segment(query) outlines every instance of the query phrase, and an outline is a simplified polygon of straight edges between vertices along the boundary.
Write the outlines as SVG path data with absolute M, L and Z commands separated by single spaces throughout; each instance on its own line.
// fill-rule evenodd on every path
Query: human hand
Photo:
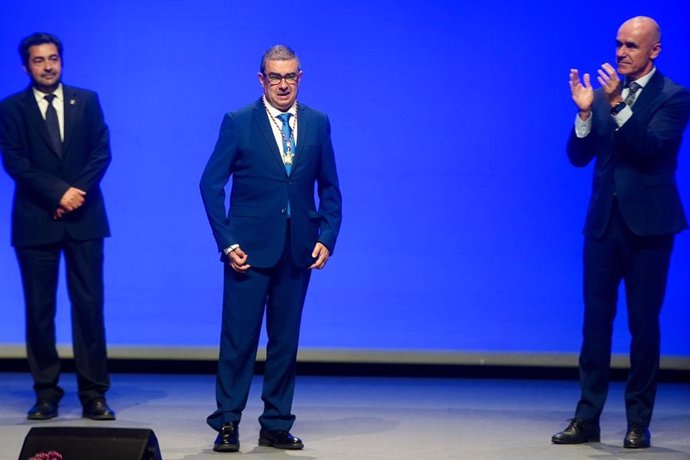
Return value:
M 623 101 L 621 93 L 622 93 L 622 83 L 615 69 L 608 63 L 604 63 L 601 69 L 598 70 L 598 75 L 597 79 L 602 86 L 604 92 L 612 108 L 613 107 Z
M 329 250 L 321 243 L 317 242 L 312 253 L 312 257 L 316 259 L 314 263 L 308 269 L 313 269 L 315 268 L 320 270 L 324 267 L 330 256 Z
M 63 195 L 59 202 L 60 207 L 69 212 L 73 211 L 77 209 L 83 205 L 85 200 L 86 192 L 83 191 L 74 187 L 69 187 L 67 191 Z
M 67 212 L 64 208 L 60 207 L 58 207 L 55 211 L 53 215 L 53 219 L 56 220 L 58 220 L 62 218 Z
M 580 117 L 585 120 L 589 117 L 594 98 L 594 92 L 590 82 L 590 76 L 587 72 L 583 75 L 583 79 L 581 82 L 579 75 L 579 71 L 576 69 L 570 69 L 570 81 L 569 81 L 572 98 L 579 110 Z
M 243 273 L 247 271 L 252 266 L 246 263 L 248 259 L 248 255 L 238 246 L 238 247 L 228 253 L 229 262 L 232 269 L 239 273 Z

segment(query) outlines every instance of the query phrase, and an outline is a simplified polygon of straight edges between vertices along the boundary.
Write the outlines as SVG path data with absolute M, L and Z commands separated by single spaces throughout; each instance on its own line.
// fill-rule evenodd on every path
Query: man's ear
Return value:
M 650 58 L 653 60 L 657 58 L 659 55 L 661 51 L 661 43 L 659 42 L 654 45 L 650 54 Z

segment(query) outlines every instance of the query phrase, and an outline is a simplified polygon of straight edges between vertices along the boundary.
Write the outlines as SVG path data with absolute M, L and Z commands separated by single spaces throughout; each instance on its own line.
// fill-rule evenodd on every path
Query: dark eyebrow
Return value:
M 638 48 L 638 43 L 629 41 L 624 43 L 622 41 L 618 40 L 616 40 L 616 45 L 619 47 L 623 45 L 624 45 L 628 48 Z

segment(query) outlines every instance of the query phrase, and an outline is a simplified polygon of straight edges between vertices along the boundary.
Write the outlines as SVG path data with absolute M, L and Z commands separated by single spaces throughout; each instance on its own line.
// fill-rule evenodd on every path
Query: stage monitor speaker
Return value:
M 162 460 L 157 438 L 151 429 L 111 428 L 72 427 L 34 427 L 28 432 L 18 460 L 28 460 L 38 454 L 53 451 L 59 453 L 64 460 Z

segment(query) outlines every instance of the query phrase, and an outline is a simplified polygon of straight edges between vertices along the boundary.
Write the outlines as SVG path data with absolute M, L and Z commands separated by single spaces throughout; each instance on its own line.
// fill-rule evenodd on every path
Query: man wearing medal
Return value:
M 203 202 L 224 267 L 224 281 L 220 352 L 216 383 L 217 410 L 207 418 L 208 424 L 219 433 L 214 444 L 214 451 L 235 452 L 239 450 L 239 423 L 248 398 L 264 311 L 268 338 L 262 396 L 264 408 L 259 420 L 261 428 L 258 445 L 284 449 L 303 449 L 303 441 L 289 433 L 296 417 L 291 413 L 296 371 L 296 360 L 302 311 L 312 269 L 322 269 L 333 252 L 341 223 L 341 198 L 328 116 L 296 101 L 302 74 L 298 59 L 293 50 L 281 44 L 268 49 L 262 57 L 258 79 L 264 93 L 257 101 L 239 110 L 225 114 L 215 148 L 202 175 L 200 186 Z M 225 208 L 225 187 L 232 176 L 229 211 Z M 318 205 L 313 196 L 316 186 Z

